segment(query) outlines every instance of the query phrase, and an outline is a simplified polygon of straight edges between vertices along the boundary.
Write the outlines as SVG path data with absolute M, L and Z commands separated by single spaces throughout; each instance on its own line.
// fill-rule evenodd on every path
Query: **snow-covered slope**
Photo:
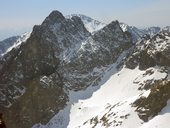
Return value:
M 3 41 L 0 42 L 0 56 L 2 56 L 9 52 L 10 51 L 14 48 L 16 48 L 20 46 L 22 42 L 25 42 L 30 36 L 31 32 L 26 32 L 28 33 L 25 33 L 20 36 L 12 37 Z
M 84 24 L 87 30 L 91 33 L 93 33 L 101 29 L 105 26 L 106 26 L 106 24 L 99 21 L 93 19 L 87 16 L 80 14 L 73 14 L 71 15 L 67 15 L 66 18 L 70 18 L 74 16 L 76 16 L 80 17 Z
M 0 41 L 0 55 L 1 57 L 3 53 L 7 51 L 6 50 L 10 47 L 16 42 L 19 37 L 20 36 L 13 36 L 15 37 L 11 37 L 6 39 L 2 41 Z
M 155 67 L 151 68 L 146 71 L 142 71 L 138 69 L 138 67 L 133 70 L 124 67 L 124 68 L 118 71 L 116 67 L 122 60 L 124 56 L 125 58 L 127 51 L 120 56 L 117 62 L 109 66 L 108 70 L 103 73 L 103 77 L 99 84 L 100 88 L 98 87 L 90 87 L 83 91 L 75 92 L 70 92 L 70 101 L 65 109 L 60 111 L 56 116 L 52 118 L 50 122 L 46 125 L 37 124 L 33 128 L 62 128 L 92 128 L 90 127 L 97 128 L 136 128 L 140 127 L 145 128 L 144 126 L 150 126 L 147 122 L 146 124 L 138 117 L 138 113 L 135 111 L 135 107 L 132 107 L 132 105 L 135 101 L 141 97 L 146 97 L 150 94 L 150 90 L 144 91 L 146 90 L 139 90 L 138 88 L 147 81 L 152 79 L 156 80 L 160 80 L 166 78 L 167 74 L 163 72 Z M 144 75 L 151 69 L 154 73 L 151 75 Z M 167 115 L 162 117 L 163 120 L 164 118 L 168 119 Z M 167 123 L 165 119 L 163 121 Z M 165 126 L 160 128 L 166 128 Z M 160 124 L 164 122 L 158 123 Z M 152 124 L 152 119 L 151 122 Z M 166 113 L 167 114 L 167 110 Z

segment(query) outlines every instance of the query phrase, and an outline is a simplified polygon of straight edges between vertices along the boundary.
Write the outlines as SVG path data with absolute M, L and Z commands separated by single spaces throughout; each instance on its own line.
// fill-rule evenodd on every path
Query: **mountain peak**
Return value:
M 49 15 L 44 21 L 42 24 L 47 24 L 45 23 L 49 24 L 48 23 L 52 24 L 50 23 L 55 23 L 63 21 L 65 18 L 62 13 L 56 10 L 52 11 Z

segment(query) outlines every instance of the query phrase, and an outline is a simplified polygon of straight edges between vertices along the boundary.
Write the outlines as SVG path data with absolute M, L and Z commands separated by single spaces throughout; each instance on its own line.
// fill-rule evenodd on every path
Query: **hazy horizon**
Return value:
M 106 23 L 116 20 L 126 23 L 126 24 L 135 26 L 140 28 L 144 27 L 155 26 L 164 27 L 170 25 L 169 21 L 170 19 L 170 7 L 169 9 L 170 1 L 168 0 L 125 0 L 91 0 L 82 1 L 78 0 L 70 1 L 62 0 L 64 1 L 54 0 L 49 1 L 45 0 L 35 0 L 37 1 L 31 0 L 27 1 L 17 0 L 9 1 L 11 0 L 6 0 L 1 2 L 0 7 L 1 8 L 0 15 L 1 18 L 0 23 L 0 41 L 8 37 L 18 35 L 25 32 L 30 31 L 35 24 L 39 24 L 54 10 L 60 11 L 63 15 L 78 14 L 83 14 L 100 21 Z

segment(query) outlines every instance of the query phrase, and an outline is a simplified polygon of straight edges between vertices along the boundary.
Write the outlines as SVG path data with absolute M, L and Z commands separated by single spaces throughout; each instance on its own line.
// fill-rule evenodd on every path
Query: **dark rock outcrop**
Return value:
M 147 97 L 142 97 L 135 101 L 133 105 L 135 108 L 136 106 L 136 111 L 137 111 L 139 116 L 142 120 L 146 122 L 147 120 L 148 122 L 149 118 L 151 118 L 157 115 L 167 104 L 167 102 L 170 98 L 170 81 L 166 80 L 162 81 L 160 81 L 156 83 L 156 84 L 152 86 L 151 91 L 148 97 L 146 98 Z

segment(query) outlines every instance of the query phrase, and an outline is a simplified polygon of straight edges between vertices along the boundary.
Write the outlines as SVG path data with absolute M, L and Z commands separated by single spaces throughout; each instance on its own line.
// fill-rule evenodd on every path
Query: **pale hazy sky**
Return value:
M 52 10 L 58 10 L 65 15 L 78 13 L 79 14 L 84 14 L 91 17 L 103 22 L 108 23 L 114 20 L 118 20 L 125 23 L 139 27 L 157 26 L 161 26 L 161 27 L 170 25 L 170 0 L 1 0 L 0 3 L 0 40 L 11 36 L 20 34 L 27 31 L 30 31 L 34 24 L 41 24 L 45 17 L 49 15 Z

